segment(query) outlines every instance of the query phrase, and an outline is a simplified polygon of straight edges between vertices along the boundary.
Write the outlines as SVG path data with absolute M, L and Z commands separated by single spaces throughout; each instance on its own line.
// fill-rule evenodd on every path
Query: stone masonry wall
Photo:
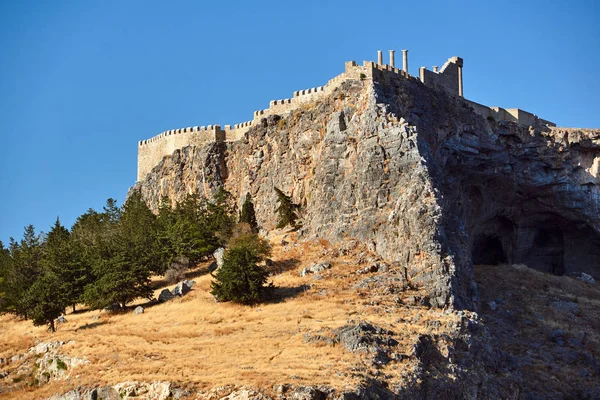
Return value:
M 197 126 L 166 131 L 150 139 L 138 142 L 138 170 L 137 181 L 143 179 L 151 170 L 155 166 L 167 155 L 171 155 L 176 150 L 191 145 L 200 146 L 209 142 L 221 142 L 225 140 L 225 131 L 221 130 L 220 126 L 216 125 L 215 126 L 201 127 Z
M 453 57 L 448 59 L 439 72 L 431 71 L 424 68 L 420 68 L 420 80 L 426 85 L 438 89 L 444 90 L 453 95 L 458 95 L 459 91 L 459 70 L 459 57 Z
M 364 61 L 362 67 L 353 61 L 345 62 L 345 68 L 344 72 L 328 81 L 326 85 L 293 92 L 293 98 L 274 100 L 270 102 L 269 108 L 255 111 L 252 120 L 231 126 L 226 124 L 223 130 L 217 125 L 205 127 L 193 127 L 166 131 L 150 139 L 138 142 L 138 168 L 137 181 L 144 179 L 150 170 L 160 162 L 163 157 L 170 155 L 176 150 L 191 145 L 201 145 L 208 142 L 237 141 L 244 137 L 251 127 L 259 123 L 263 118 L 273 115 L 283 115 L 291 112 L 299 108 L 318 101 L 330 95 L 342 84 L 348 81 L 371 80 L 379 81 L 397 78 L 414 79 L 407 72 L 389 65 L 384 65 L 369 61 Z M 458 57 L 451 57 L 439 71 L 429 71 L 423 67 L 420 71 L 420 79 L 425 85 L 439 90 L 443 90 L 453 95 L 458 95 L 459 89 L 459 67 L 462 67 L 462 60 Z M 524 126 L 555 125 L 532 114 L 519 109 L 504 109 L 497 107 L 489 107 L 469 101 L 470 105 L 477 113 L 485 118 L 492 117 L 497 121 L 504 120 L 514 122 Z
M 138 142 L 138 168 L 137 181 L 142 180 L 164 157 L 172 154 L 175 150 L 192 145 L 201 145 L 209 142 L 234 141 L 240 140 L 252 126 L 264 118 L 271 115 L 282 115 L 290 112 L 305 104 L 317 101 L 329 95 L 344 82 L 351 80 L 372 79 L 374 75 L 386 72 L 401 76 L 408 77 L 408 74 L 401 70 L 385 65 L 379 65 L 373 62 L 364 61 L 363 66 L 359 66 L 353 61 L 345 62 L 345 71 L 341 74 L 328 81 L 326 85 L 294 92 L 292 98 L 271 101 L 268 109 L 254 111 L 253 120 L 231 126 L 226 124 L 222 130 L 219 125 L 204 127 L 191 127 L 166 131 L 150 139 Z

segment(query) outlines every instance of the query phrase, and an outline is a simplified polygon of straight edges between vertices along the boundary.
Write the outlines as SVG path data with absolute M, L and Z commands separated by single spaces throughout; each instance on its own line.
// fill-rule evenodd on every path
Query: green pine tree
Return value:
M 27 306 L 25 303 L 24 295 L 33 284 L 42 271 L 40 263 L 42 255 L 42 243 L 40 235 L 37 234 L 33 225 L 28 225 L 25 229 L 23 238 L 20 242 L 16 242 L 13 238 L 10 238 L 9 251 L 9 258 L 4 275 L 5 280 L 4 311 L 11 312 L 27 318 Z
M 210 231 L 214 232 L 218 240 L 217 246 L 224 246 L 232 236 L 235 224 L 234 215 L 234 210 L 231 205 L 232 202 L 230 193 L 221 186 L 211 201 L 206 204 L 206 218 L 207 226 Z
M 78 247 L 71 238 L 71 234 L 66 228 L 62 226 L 58 218 L 48 234 L 46 240 L 44 250 L 44 254 L 41 261 L 42 266 L 53 273 L 62 282 L 62 294 L 69 302 L 75 312 L 75 305 L 82 300 L 83 291 L 86 284 L 90 282 L 91 269 L 86 267 Z
M 267 241 L 255 234 L 247 234 L 231 240 L 229 248 L 225 251 L 223 265 L 215 274 L 211 287 L 211 293 L 220 301 L 231 301 L 244 304 L 254 304 L 265 300 L 272 289 L 273 285 L 266 285 L 268 274 L 259 263 L 270 254 L 271 250 Z
M 69 302 L 67 298 L 63 295 L 63 286 L 61 280 L 54 274 L 50 271 L 46 271 L 40 274 L 30 288 L 23 294 L 24 302 L 27 312 L 27 317 L 32 320 L 35 326 L 48 324 L 51 332 L 55 332 L 55 327 L 54 320 L 63 313 Z
M 277 227 L 279 229 L 283 228 L 289 225 L 294 229 L 299 228 L 297 223 L 298 217 L 299 205 L 293 203 L 290 196 L 285 195 L 281 190 L 276 187 L 273 187 L 278 197 L 279 205 L 276 211 L 278 216 Z
M 256 218 L 254 206 L 252 200 L 250 193 L 247 193 L 240 214 L 239 223 L 247 223 L 250 227 L 252 233 L 258 233 L 259 229 L 258 224 Z
M 109 225 L 101 230 L 109 231 L 103 233 L 100 243 L 100 250 L 98 258 L 93 262 L 93 269 L 95 281 L 86 287 L 84 297 L 86 304 L 95 309 L 105 307 L 117 303 L 122 307 L 134 299 L 140 297 L 150 298 L 152 291 L 150 284 L 150 277 L 153 272 L 160 270 L 160 256 L 156 246 L 156 218 L 144 202 L 140 193 L 136 192 L 129 196 L 119 213 L 109 213 L 118 216 L 118 220 L 114 218 L 107 218 L 102 222 Z

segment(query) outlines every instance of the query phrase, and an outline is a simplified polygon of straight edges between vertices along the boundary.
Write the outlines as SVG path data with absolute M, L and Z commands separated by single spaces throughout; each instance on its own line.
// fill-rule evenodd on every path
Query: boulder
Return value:
M 300 271 L 300 276 L 303 277 L 311 273 L 316 274 L 321 272 L 327 269 L 330 269 L 332 265 L 330 261 L 324 261 L 326 262 L 316 263 L 302 269 L 301 273 Z
M 196 282 L 192 280 L 185 280 L 183 281 L 191 290 L 195 284 Z
M 144 312 L 144 308 L 141 306 L 139 306 L 134 309 L 134 314 L 139 315 L 139 314 L 143 314 Z
M 178 283 L 177 284 L 172 291 L 172 295 L 181 297 L 188 293 L 190 290 L 190 285 L 189 287 L 187 281 L 182 281 Z
M 208 267 L 208 271 L 212 273 L 218 269 L 218 265 L 216 261 L 213 261 Z
M 160 303 L 168 301 L 174 298 L 174 296 L 169 289 L 163 289 L 159 295 L 158 300 Z
M 221 268 L 221 267 L 223 264 L 223 262 L 224 248 L 221 247 L 214 251 L 213 256 L 215 259 L 216 264 L 217 262 L 217 269 Z
M 114 304 L 108 306 L 104 308 L 104 311 L 109 312 L 114 312 L 122 310 L 120 304 L 116 303 L 112 303 Z
M 564 275 L 581 281 L 592 285 L 596 283 L 594 277 L 586 273 L 582 272 L 568 272 Z

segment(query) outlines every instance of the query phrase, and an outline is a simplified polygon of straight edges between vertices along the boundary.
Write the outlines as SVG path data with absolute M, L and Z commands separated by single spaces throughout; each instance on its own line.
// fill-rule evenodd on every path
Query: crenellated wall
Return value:
M 420 79 L 427 86 L 435 88 L 439 90 L 444 90 L 453 95 L 462 96 L 462 88 L 461 88 L 463 60 L 459 57 L 449 58 L 439 71 L 430 71 L 425 68 L 427 67 L 421 67 L 419 71 Z
M 150 139 L 138 142 L 138 181 L 144 179 L 148 172 L 161 161 L 163 157 L 170 155 L 176 150 L 191 145 L 199 146 L 209 142 L 238 141 L 257 123 L 263 118 L 273 115 L 281 115 L 286 114 L 306 104 L 317 101 L 324 97 L 329 95 L 344 82 L 365 80 L 384 81 L 394 79 L 417 79 L 410 76 L 407 71 L 383 64 L 370 61 L 364 61 L 361 67 L 354 61 L 347 61 L 345 67 L 344 72 L 331 79 L 324 85 L 294 92 L 291 98 L 270 101 L 269 108 L 254 111 L 253 120 L 233 125 L 225 125 L 223 129 L 218 125 L 203 127 L 192 127 L 166 131 Z M 420 68 L 420 81 L 427 86 L 462 97 L 462 74 L 463 60 L 458 57 L 452 57 L 446 61 L 442 68 L 438 71 L 436 66 L 432 72 L 424 67 Z M 491 117 L 497 120 L 505 120 L 515 122 L 521 125 L 536 125 L 541 124 L 555 126 L 550 122 L 539 118 L 532 114 L 519 109 L 504 109 L 497 107 L 489 107 L 466 100 L 477 112 L 485 118 Z
M 507 121 L 516 123 L 522 126 L 542 126 L 544 125 L 552 127 L 557 125 L 552 122 L 548 121 L 528 112 L 517 108 L 505 109 L 497 106 L 491 107 L 486 106 L 469 100 L 465 100 L 473 109 L 478 114 L 487 119 L 490 118 L 496 121 Z
M 225 131 L 221 130 L 219 125 L 198 127 L 197 126 L 166 131 L 150 139 L 138 142 L 138 169 L 137 180 L 143 179 L 150 170 L 160 162 L 164 156 L 172 154 L 176 150 L 190 145 L 194 145 L 198 146 L 210 142 L 225 140 Z

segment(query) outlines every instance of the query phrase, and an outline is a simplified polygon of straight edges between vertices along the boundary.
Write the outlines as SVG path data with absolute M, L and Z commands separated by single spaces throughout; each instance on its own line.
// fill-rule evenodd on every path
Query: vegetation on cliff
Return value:
M 173 205 L 165 198 L 156 215 L 150 210 L 139 192 L 133 191 L 122 206 L 118 207 L 115 199 L 108 199 L 102 213 L 90 209 L 77 219 L 71 230 L 63 227 L 58 219 L 48 234 L 37 233 L 32 225 L 26 227 L 23 239 L 17 243 L 12 237 L 8 249 L 0 242 L 0 312 L 11 313 L 32 320 L 35 325 L 48 324 L 51 331 L 55 330 L 54 320 L 65 312 L 65 307 L 83 303 L 91 309 L 112 308 L 125 308 L 127 304 L 138 298 L 152 298 L 153 292 L 151 276 L 157 275 L 181 276 L 187 268 L 210 256 L 218 247 L 227 245 L 234 233 L 236 212 L 230 194 L 221 188 L 211 201 L 190 194 L 184 200 Z M 257 263 L 270 253 L 269 243 L 255 235 L 258 228 L 251 199 L 247 195 L 242 214 L 244 228 L 236 230 L 238 235 L 225 255 L 225 267 L 218 274 L 219 281 L 214 288 L 222 299 L 238 301 L 248 304 L 261 301 L 267 292 L 266 273 Z

